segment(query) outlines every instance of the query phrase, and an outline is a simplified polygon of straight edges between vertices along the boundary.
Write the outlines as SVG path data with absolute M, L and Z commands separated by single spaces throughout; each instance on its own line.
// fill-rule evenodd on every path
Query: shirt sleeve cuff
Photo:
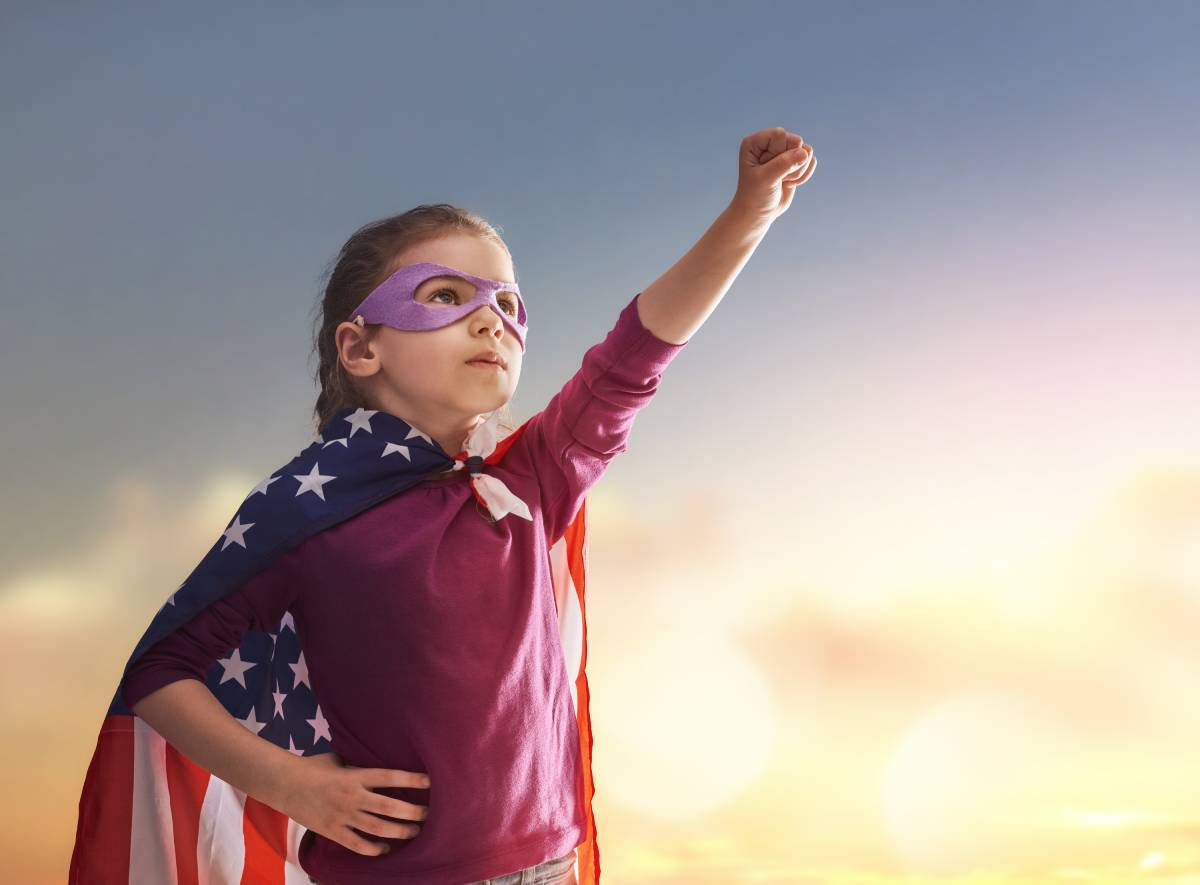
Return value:
M 651 374 L 658 375 L 691 340 L 678 344 L 664 341 L 652 333 L 643 323 L 638 312 L 637 301 L 641 294 L 640 292 L 621 310 L 614 330 L 619 339 L 617 350 L 625 354 L 636 354 L 641 362 L 645 363 Z

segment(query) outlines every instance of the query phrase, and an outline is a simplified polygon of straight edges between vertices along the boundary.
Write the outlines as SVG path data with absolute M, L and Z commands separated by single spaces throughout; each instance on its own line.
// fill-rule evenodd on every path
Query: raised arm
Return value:
M 801 139 L 777 128 L 751 134 L 741 142 L 739 184 L 734 199 L 697 243 L 665 273 L 624 307 L 606 338 L 586 351 L 581 367 L 541 412 L 530 418 L 522 441 L 538 474 L 547 539 L 552 545 L 572 521 L 585 495 L 616 456 L 625 451 L 636 414 L 649 403 L 657 391 L 663 371 L 712 312 L 775 219 L 789 206 L 794 188 L 809 177 L 816 163 L 809 147 L 794 151 Z
M 648 330 L 639 318 L 638 305 L 641 296 L 635 296 L 619 313 L 616 323 L 603 340 L 586 350 L 580 367 L 546 406 L 529 420 L 519 444 L 527 453 L 538 476 L 547 541 L 553 545 L 573 519 L 584 496 L 616 456 L 625 451 L 637 413 L 649 403 L 657 391 L 663 370 L 686 345 L 664 342 Z
M 739 150 L 739 184 L 734 197 L 696 244 L 685 255 L 641 293 L 638 310 L 645 326 L 661 340 L 678 344 L 687 342 L 714 310 L 765 235 L 772 222 L 789 207 L 795 187 L 807 180 L 816 166 L 816 157 L 800 137 L 778 128 L 759 131 L 742 140 Z

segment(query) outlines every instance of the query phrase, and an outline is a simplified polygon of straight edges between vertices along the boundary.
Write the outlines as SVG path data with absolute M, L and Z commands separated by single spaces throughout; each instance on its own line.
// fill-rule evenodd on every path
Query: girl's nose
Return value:
M 483 305 L 474 313 L 473 318 L 477 319 L 481 316 L 487 319 L 490 325 L 498 328 L 503 329 L 504 325 L 504 321 L 491 305 Z

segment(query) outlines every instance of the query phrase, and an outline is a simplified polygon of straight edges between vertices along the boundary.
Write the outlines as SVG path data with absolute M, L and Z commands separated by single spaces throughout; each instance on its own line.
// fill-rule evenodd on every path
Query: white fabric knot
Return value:
M 526 503 L 514 494 L 501 479 L 483 472 L 470 474 L 470 480 L 475 491 L 484 502 L 495 522 L 511 512 L 532 522 L 532 515 Z M 467 438 L 464 445 L 468 458 L 476 456 L 484 459 L 495 450 L 498 442 L 498 412 L 493 412 L 486 420 L 478 425 Z M 453 470 L 467 469 L 466 459 L 456 458 Z

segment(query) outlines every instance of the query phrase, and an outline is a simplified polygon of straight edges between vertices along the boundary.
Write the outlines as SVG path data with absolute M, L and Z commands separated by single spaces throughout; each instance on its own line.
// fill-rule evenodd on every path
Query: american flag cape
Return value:
M 146 650 L 300 542 L 453 465 L 454 461 L 424 433 L 385 412 L 366 413 L 377 425 L 343 409 L 326 427 L 326 434 L 345 420 L 353 425 L 346 437 L 316 440 L 251 490 L 223 533 L 181 586 L 164 602 L 130 656 L 102 724 L 81 792 L 75 841 L 69 869 L 69 885 L 144 883 L 179 885 L 308 885 L 310 879 L 298 862 L 298 846 L 307 829 L 284 814 L 233 787 L 183 755 L 122 702 L 125 673 Z M 332 752 L 329 729 L 308 679 L 307 664 L 289 611 L 271 631 L 246 630 L 238 646 L 206 672 L 205 683 L 229 713 L 255 734 L 299 756 Z M 586 666 L 586 498 L 569 526 L 550 548 L 553 584 L 568 675 L 575 672 L 571 693 L 578 723 L 587 832 L 576 853 L 579 885 L 599 885 L 600 863 L 593 812 L 592 739 Z M 483 463 L 497 463 L 528 426 L 528 420 L 496 445 Z M 288 710 L 275 700 L 287 689 Z

